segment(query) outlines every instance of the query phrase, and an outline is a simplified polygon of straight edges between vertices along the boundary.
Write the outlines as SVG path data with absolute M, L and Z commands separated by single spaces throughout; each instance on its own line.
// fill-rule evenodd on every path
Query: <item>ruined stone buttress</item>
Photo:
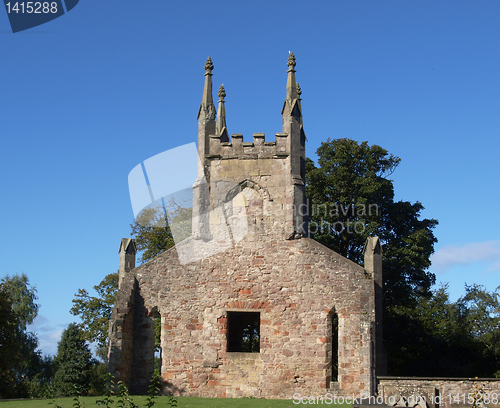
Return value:
M 165 394 L 222 397 L 292 398 L 294 394 L 323 395 L 328 392 L 344 395 L 373 394 L 381 348 L 381 312 L 382 256 L 379 238 L 369 238 L 365 247 L 365 268 L 354 263 L 308 237 L 307 212 L 305 193 L 305 136 L 302 119 L 301 92 L 295 77 L 295 57 L 290 53 L 288 61 L 286 95 L 282 110 L 283 127 L 273 141 L 265 141 L 265 134 L 255 133 L 252 142 L 244 142 L 241 134 L 228 134 L 225 115 L 225 89 L 220 87 L 217 110 L 212 98 L 212 60 L 208 59 L 205 66 L 205 80 L 202 101 L 198 114 L 198 178 L 193 187 L 192 229 L 190 237 L 146 263 L 135 268 L 135 245 L 132 239 L 123 239 L 120 248 L 119 289 L 110 324 L 108 370 L 128 385 L 132 393 L 146 393 L 153 370 L 155 326 L 155 317 L 161 316 L 161 374 Z

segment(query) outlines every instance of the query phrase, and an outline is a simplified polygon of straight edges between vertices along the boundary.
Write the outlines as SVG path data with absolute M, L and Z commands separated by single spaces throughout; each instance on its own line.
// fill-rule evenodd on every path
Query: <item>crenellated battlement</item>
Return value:
M 222 142 L 220 136 L 216 135 L 210 135 L 210 141 L 209 150 L 205 157 L 209 159 L 215 158 L 224 160 L 227 159 L 236 159 L 240 160 L 251 159 L 258 159 L 285 158 L 290 155 L 289 144 L 287 143 L 289 134 L 283 133 L 275 133 L 275 141 L 265 141 L 265 133 L 253 133 L 253 142 L 243 142 L 243 134 L 231 134 L 231 142 Z

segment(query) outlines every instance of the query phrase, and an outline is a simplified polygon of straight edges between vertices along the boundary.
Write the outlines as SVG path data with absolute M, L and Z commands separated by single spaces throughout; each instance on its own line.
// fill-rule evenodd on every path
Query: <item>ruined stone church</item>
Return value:
M 308 237 L 308 223 L 305 193 L 305 135 L 303 127 L 300 86 L 296 83 L 295 58 L 291 53 L 288 60 L 286 95 L 282 110 L 283 127 L 273 141 L 265 141 L 265 134 L 255 133 L 252 142 L 244 142 L 241 134 L 229 134 L 226 126 L 224 88 L 220 87 L 217 111 L 212 96 L 212 60 L 207 59 L 202 101 L 198 114 L 198 178 L 193 187 L 192 232 L 190 237 L 146 263 L 135 268 L 135 245 L 132 239 L 122 239 L 120 249 L 119 289 L 110 324 L 108 362 L 108 370 L 128 385 L 132 393 L 146 393 L 153 370 L 155 327 L 155 318 L 161 315 L 161 374 L 165 393 L 188 396 L 290 398 L 295 393 L 302 395 L 320 395 L 330 392 L 340 395 L 374 394 L 377 370 L 381 363 L 381 312 L 382 256 L 379 238 L 369 238 L 366 244 L 364 268 L 354 263 Z

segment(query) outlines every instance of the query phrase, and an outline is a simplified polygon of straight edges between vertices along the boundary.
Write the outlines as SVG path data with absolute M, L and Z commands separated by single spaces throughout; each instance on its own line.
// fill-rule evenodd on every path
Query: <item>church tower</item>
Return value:
M 275 141 L 266 141 L 264 133 L 253 133 L 253 142 L 243 142 L 243 134 L 232 134 L 230 139 L 226 124 L 225 105 L 226 89 L 221 85 L 218 93 L 219 97 L 217 115 L 212 95 L 212 71 L 214 67 L 210 56 L 205 65 L 205 80 L 202 99 L 198 114 L 198 149 L 199 155 L 198 178 L 194 186 L 193 207 L 193 233 L 196 238 L 206 241 L 214 239 L 214 232 L 221 217 L 221 223 L 229 224 L 234 209 L 231 201 L 246 188 L 252 189 L 260 197 L 252 199 L 248 190 L 244 202 L 262 201 L 256 213 L 249 213 L 250 231 L 254 236 L 296 239 L 308 236 L 307 209 L 305 194 L 305 134 L 303 128 L 301 104 L 301 91 L 295 77 L 295 69 L 296 63 L 294 54 L 290 52 L 288 60 L 286 95 L 282 111 L 282 132 L 276 134 Z M 223 211 L 221 216 L 214 213 L 221 206 L 228 209 Z

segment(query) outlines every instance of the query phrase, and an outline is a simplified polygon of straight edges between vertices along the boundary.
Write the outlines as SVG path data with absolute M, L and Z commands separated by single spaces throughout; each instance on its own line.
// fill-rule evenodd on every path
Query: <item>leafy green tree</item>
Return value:
M 489 346 L 493 346 L 495 343 L 499 343 L 496 337 L 500 332 L 500 285 L 494 292 L 489 292 L 481 285 L 474 284 L 465 286 L 466 294 L 460 300 L 464 305 L 464 307 L 467 311 L 466 316 L 466 320 L 471 332 L 476 338 L 480 339 Z
M 54 379 L 54 387 L 58 395 L 86 395 L 90 388 L 92 376 L 92 368 L 95 363 L 92 357 L 92 354 L 85 340 L 83 330 L 75 323 L 71 323 L 63 332 L 60 342 L 58 344 L 57 354 L 54 361 L 56 368 Z
M 392 182 L 386 178 L 397 166 L 400 159 L 389 154 L 379 146 L 368 146 L 367 141 L 361 144 L 344 138 L 325 142 L 317 149 L 318 167 L 309 158 L 306 163 L 306 193 L 311 205 L 311 221 L 310 230 L 314 238 L 344 256 L 358 263 L 363 261 L 362 250 L 367 237 L 378 232 L 381 226 L 382 213 L 392 202 L 394 197 Z
M 6 398 L 14 396 L 13 392 L 17 384 L 17 372 L 22 362 L 22 355 L 18 345 L 21 341 L 22 334 L 16 317 L 12 309 L 12 305 L 7 291 L 0 285 L 0 376 L 0 398 Z
M 386 339 L 387 343 L 404 344 L 401 348 L 392 347 L 394 351 L 389 357 L 394 361 L 398 361 L 400 368 L 400 375 L 454 377 L 492 377 L 499 374 L 500 364 L 498 345 L 500 331 L 498 319 L 498 293 L 494 292 L 490 293 L 480 286 L 474 285 L 466 287 L 466 295 L 455 302 L 449 300 L 447 284 L 432 292 L 432 297 L 423 297 L 415 309 L 407 310 L 400 308 L 396 309 L 397 313 L 391 316 L 398 329 L 394 331 L 394 336 Z
M 86 289 L 79 289 L 73 300 L 73 306 L 70 311 L 73 315 L 81 317 L 82 322 L 83 335 L 86 341 L 97 343 L 97 354 L 101 359 L 105 358 L 107 350 L 107 341 L 109 321 L 116 298 L 116 294 L 118 289 L 118 273 L 113 273 L 107 275 L 98 285 L 94 286 L 97 296 L 91 296 Z
M 394 200 L 393 182 L 389 178 L 400 163 L 400 159 L 379 146 L 347 139 L 329 139 L 317 149 L 318 165 L 308 158 L 306 162 L 306 195 L 310 201 L 310 236 L 336 252 L 358 263 L 363 264 L 363 248 L 368 236 L 379 236 L 383 245 L 384 301 L 384 336 L 389 359 L 389 370 L 391 374 L 400 374 L 408 362 L 398 358 L 399 353 L 419 356 L 415 347 L 421 347 L 420 343 L 413 344 L 409 339 L 418 339 L 420 327 L 419 321 L 411 318 L 416 306 L 423 300 L 431 297 L 431 288 L 435 281 L 435 275 L 428 270 L 436 239 L 432 231 L 438 222 L 433 219 L 421 219 L 422 204 Z M 406 323 L 406 337 L 399 334 Z
M 21 329 L 26 330 L 27 325 L 32 323 L 38 314 L 39 305 L 34 302 L 38 299 L 36 292 L 36 287 L 30 287 L 28 277 L 24 274 L 20 275 L 15 275 L 11 277 L 7 276 L 1 280 L 1 284 L 7 293 L 11 303 L 12 310 L 16 317 Z
M 140 260 L 141 263 L 146 262 L 152 259 L 156 256 L 175 245 L 172 233 L 169 227 L 166 213 L 160 208 L 146 208 L 138 216 L 131 225 L 132 231 L 131 235 L 133 236 L 138 250 L 143 252 Z
M 187 238 L 191 235 L 191 225 L 192 209 L 185 207 L 175 199 L 168 200 L 167 205 L 154 208 L 147 208 L 143 210 L 131 225 L 132 231 L 131 235 L 134 237 L 138 251 L 142 251 L 142 255 L 140 259 L 141 263 L 147 262 L 166 250 L 174 246 L 175 242 L 179 242 Z
M 33 355 L 33 359 L 30 368 L 29 373 L 25 379 L 25 383 L 27 394 L 30 398 L 39 398 L 46 397 L 50 392 L 50 386 L 52 382 L 54 374 L 54 357 L 47 355 L 43 356 L 38 352 Z
M 116 299 L 116 295 L 118 290 L 118 273 L 113 273 L 108 275 L 101 281 L 99 285 L 94 286 L 98 296 L 91 296 L 86 289 L 79 289 L 73 300 L 73 306 L 70 311 L 72 314 L 81 318 L 82 322 L 80 326 L 83 330 L 84 339 L 91 343 L 97 343 L 97 357 L 104 361 L 106 358 L 108 343 L 108 336 L 109 322 Z M 160 317 L 155 318 L 155 346 L 158 351 L 160 345 L 160 334 L 161 324 Z
M 394 308 L 389 316 L 393 335 L 385 338 L 386 346 L 392 351 L 388 357 L 393 367 L 398 367 L 398 375 L 411 376 L 474 377 L 478 375 L 482 362 L 473 337 L 468 333 L 464 318 L 464 309 L 461 303 L 454 303 L 449 300 L 447 285 L 433 291 L 431 296 L 421 298 L 417 306 L 411 308 L 405 307 Z
M 106 391 L 106 387 L 107 363 L 96 363 L 91 367 L 90 386 L 88 395 L 93 396 L 101 396 L 105 394 L 107 390 Z
M 348 138 L 324 141 L 318 149 L 318 167 L 309 158 L 306 163 L 306 195 L 310 201 L 310 232 L 312 237 L 342 255 L 358 263 L 363 263 L 363 249 L 367 237 L 378 235 L 384 246 L 384 298 L 387 306 L 415 306 L 420 295 L 429 296 L 431 287 L 435 282 L 435 276 L 427 270 L 430 265 L 430 256 L 433 252 L 436 239 L 432 231 L 437 224 L 435 219 L 420 219 L 420 213 L 423 209 L 422 204 L 402 201 L 395 202 L 393 183 L 388 177 L 394 172 L 401 160 L 377 145 L 369 146 L 367 142 L 359 143 Z
M 458 301 L 465 313 L 465 323 L 471 336 L 476 340 L 477 348 L 482 351 L 483 359 L 482 377 L 495 377 L 500 378 L 500 285 L 495 291 L 489 292 L 481 285 L 474 284 L 472 285 L 466 285 L 466 294 Z
M 39 372 L 43 359 L 38 349 L 38 341 L 35 334 L 27 331 L 27 325 L 33 322 L 38 312 L 39 306 L 35 302 L 37 298 L 35 288 L 30 286 L 27 276 L 23 275 L 5 276 L 0 283 L 0 397 L 24 397 L 29 395 L 29 384 Z

